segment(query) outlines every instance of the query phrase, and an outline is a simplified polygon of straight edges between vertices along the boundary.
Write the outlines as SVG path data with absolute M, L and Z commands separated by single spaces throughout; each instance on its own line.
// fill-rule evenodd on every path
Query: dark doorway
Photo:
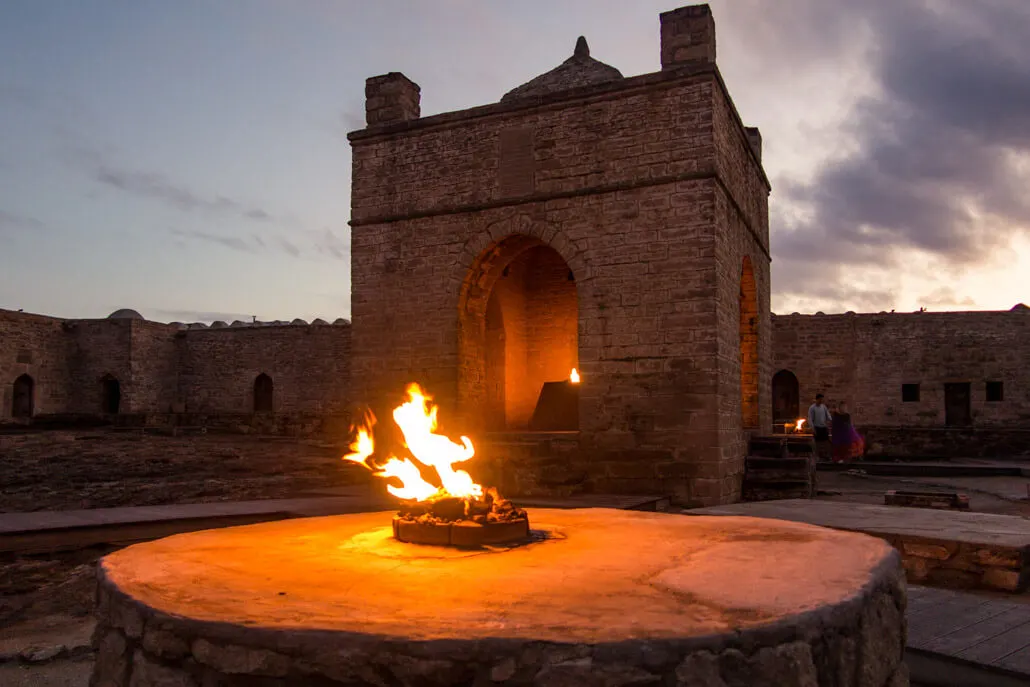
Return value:
M 945 383 L 945 423 L 949 426 L 967 426 L 972 424 L 970 383 Z
M 773 376 L 772 383 L 773 419 L 775 423 L 784 422 L 793 422 L 799 418 L 799 384 L 795 375 L 790 370 L 781 370 Z
M 31 376 L 24 374 L 16 379 L 13 386 L 12 415 L 15 418 L 31 418 L 34 413 L 34 381 Z
M 107 414 L 115 414 L 119 413 L 121 398 L 120 382 L 110 374 L 101 379 L 102 393 L 102 413 Z
M 263 373 L 257 376 L 254 383 L 254 412 L 272 412 L 273 408 L 274 387 L 271 377 Z

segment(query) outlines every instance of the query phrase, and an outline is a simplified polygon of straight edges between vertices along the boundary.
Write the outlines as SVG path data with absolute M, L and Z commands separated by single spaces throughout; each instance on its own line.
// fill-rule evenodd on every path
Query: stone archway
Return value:
M 573 367 L 578 367 L 579 298 L 575 273 L 560 253 L 539 237 L 523 234 L 513 234 L 489 244 L 472 262 L 462 286 L 459 310 L 459 405 L 467 422 L 492 431 L 528 429 L 545 383 L 565 383 Z M 574 419 L 566 429 L 578 428 L 578 405 Z
M 265 373 L 261 373 L 255 379 L 253 389 L 253 412 L 272 412 L 274 409 L 274 384 L 272 378 Z
M 107 374 L 101 380 L 101 412 L 104 414 L 118 414 L 120 410 L 121 398 L 121 393 L 120 382 L 113 375 Z
M 772 395 L 773 417 L 774 423 L 793 423 L 799 418 L 800 406 L 799 383 L 795 374 L 789 370 L 784 369 L 777 372 L 772 379 Z
M 743 428 L 754 429 L 759 427 L 759 372 L 757 287 L 752 263 L 749 257 L 744 256 L 740 278 L 739 301 L 740 377 L 741 389 L 741 405 Z
M 35 389 L 35 383 L 32 377 L 27 374 L 23 374 L 14 380 L 13 386 L 12 409 L 12 417 L 19 419 L 26 419 L 30 418 L 34 415 Z

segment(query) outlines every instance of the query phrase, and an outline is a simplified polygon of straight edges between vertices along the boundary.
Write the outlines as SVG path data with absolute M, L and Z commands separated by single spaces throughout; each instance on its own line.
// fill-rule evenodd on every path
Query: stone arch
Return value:
M 268 375 L 264 373 L 260 373 L 254 380 L 253 391 L 253 412 L 272 412 L 274 409 L 274 384 L 272 378 Z
M 35 391 L 35 381 L 29 374 L 22 374 L 13 382 L 12 411 L 12 417 L 19 419 L 26 419 L 30 418 L 34 415 Z
M 756 429 L 759 425 L 759 348 L 758 344 L 759 320 L 756 279 L 751 259 L 745 255 L 741 270 L 739 296 L 739 321 L 741 400 L 741 406 L 743 425 L 744 429 Z
M 800 404 L 799 383 L 797 377 L 791 370 L 781 369 L 773 375 L 771 388 L 773 415 L 773 423 L 793 423 L 800 417 Z
M 117 378 L 110 374 L 106 374 L 101 379 L 101 413 L 111 415 L 118 414 L 120 410 L 122 396 L 120 383 Z
M 578 340 L 579 306 L 581 299 L 579 274 L 586 271 L 583 263 L 570 244 L 545 225 L 543 229 L 514 219 L 494 225 L 466 245 L 463 277 L 458 298 L 458 402 L 466 423 L 488 430 L 527 429 L 543 385 L 549 382 L 562 383 L 578 363 L 579 349 Z

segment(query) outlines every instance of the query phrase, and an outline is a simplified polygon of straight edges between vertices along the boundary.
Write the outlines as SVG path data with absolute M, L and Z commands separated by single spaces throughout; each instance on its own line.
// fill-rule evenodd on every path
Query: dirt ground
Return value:
M 325 489 L 364 483 L 370 478 L 364 470 L 339 460 L 346 447 L 320 442 L 281 438 L 213 435 L 173 437 L 97 430 L 0 435 L 0 513 L 9 512 L 150 505 L 308 496 Z M 0 558 L 0 685 L 15 687 L 86 687 L 92 662 L 89 649 L 95 561 L 110 550 L 98 548 L 58 554 Z M 969 495 L 973 511 L 1030 516 L 1030 501 L 1026 501 L 1028 479 L 1005 477 L 977 478 L 920 478 L 874 477 L 856 471 L 849 473 L 819 473 L 820 499 L 882 504 L 887 489 L 928 489 L 958 491 Z

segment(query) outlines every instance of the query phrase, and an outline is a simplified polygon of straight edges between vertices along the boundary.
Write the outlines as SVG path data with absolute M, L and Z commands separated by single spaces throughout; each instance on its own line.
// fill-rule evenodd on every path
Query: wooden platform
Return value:
M 906 656 L 914 682 L 924 681 L 928 684 L 1001 687 L 1030 684 L 1030 604 L 966 593 L 910 585 L 908 592 L 908 644 Z
M 1008 591 L 1024 591 L 1030 582 L 1030 519 L 1015 516 L 883 506 L 866 504 L 795 499 L 730 505 L 687 511 L 692 515 L 738 515 L 788 520 L 844 530 L 863 532 L 886 540 L 901 552 L 910 582 L 951 588 L 981 588 Z

